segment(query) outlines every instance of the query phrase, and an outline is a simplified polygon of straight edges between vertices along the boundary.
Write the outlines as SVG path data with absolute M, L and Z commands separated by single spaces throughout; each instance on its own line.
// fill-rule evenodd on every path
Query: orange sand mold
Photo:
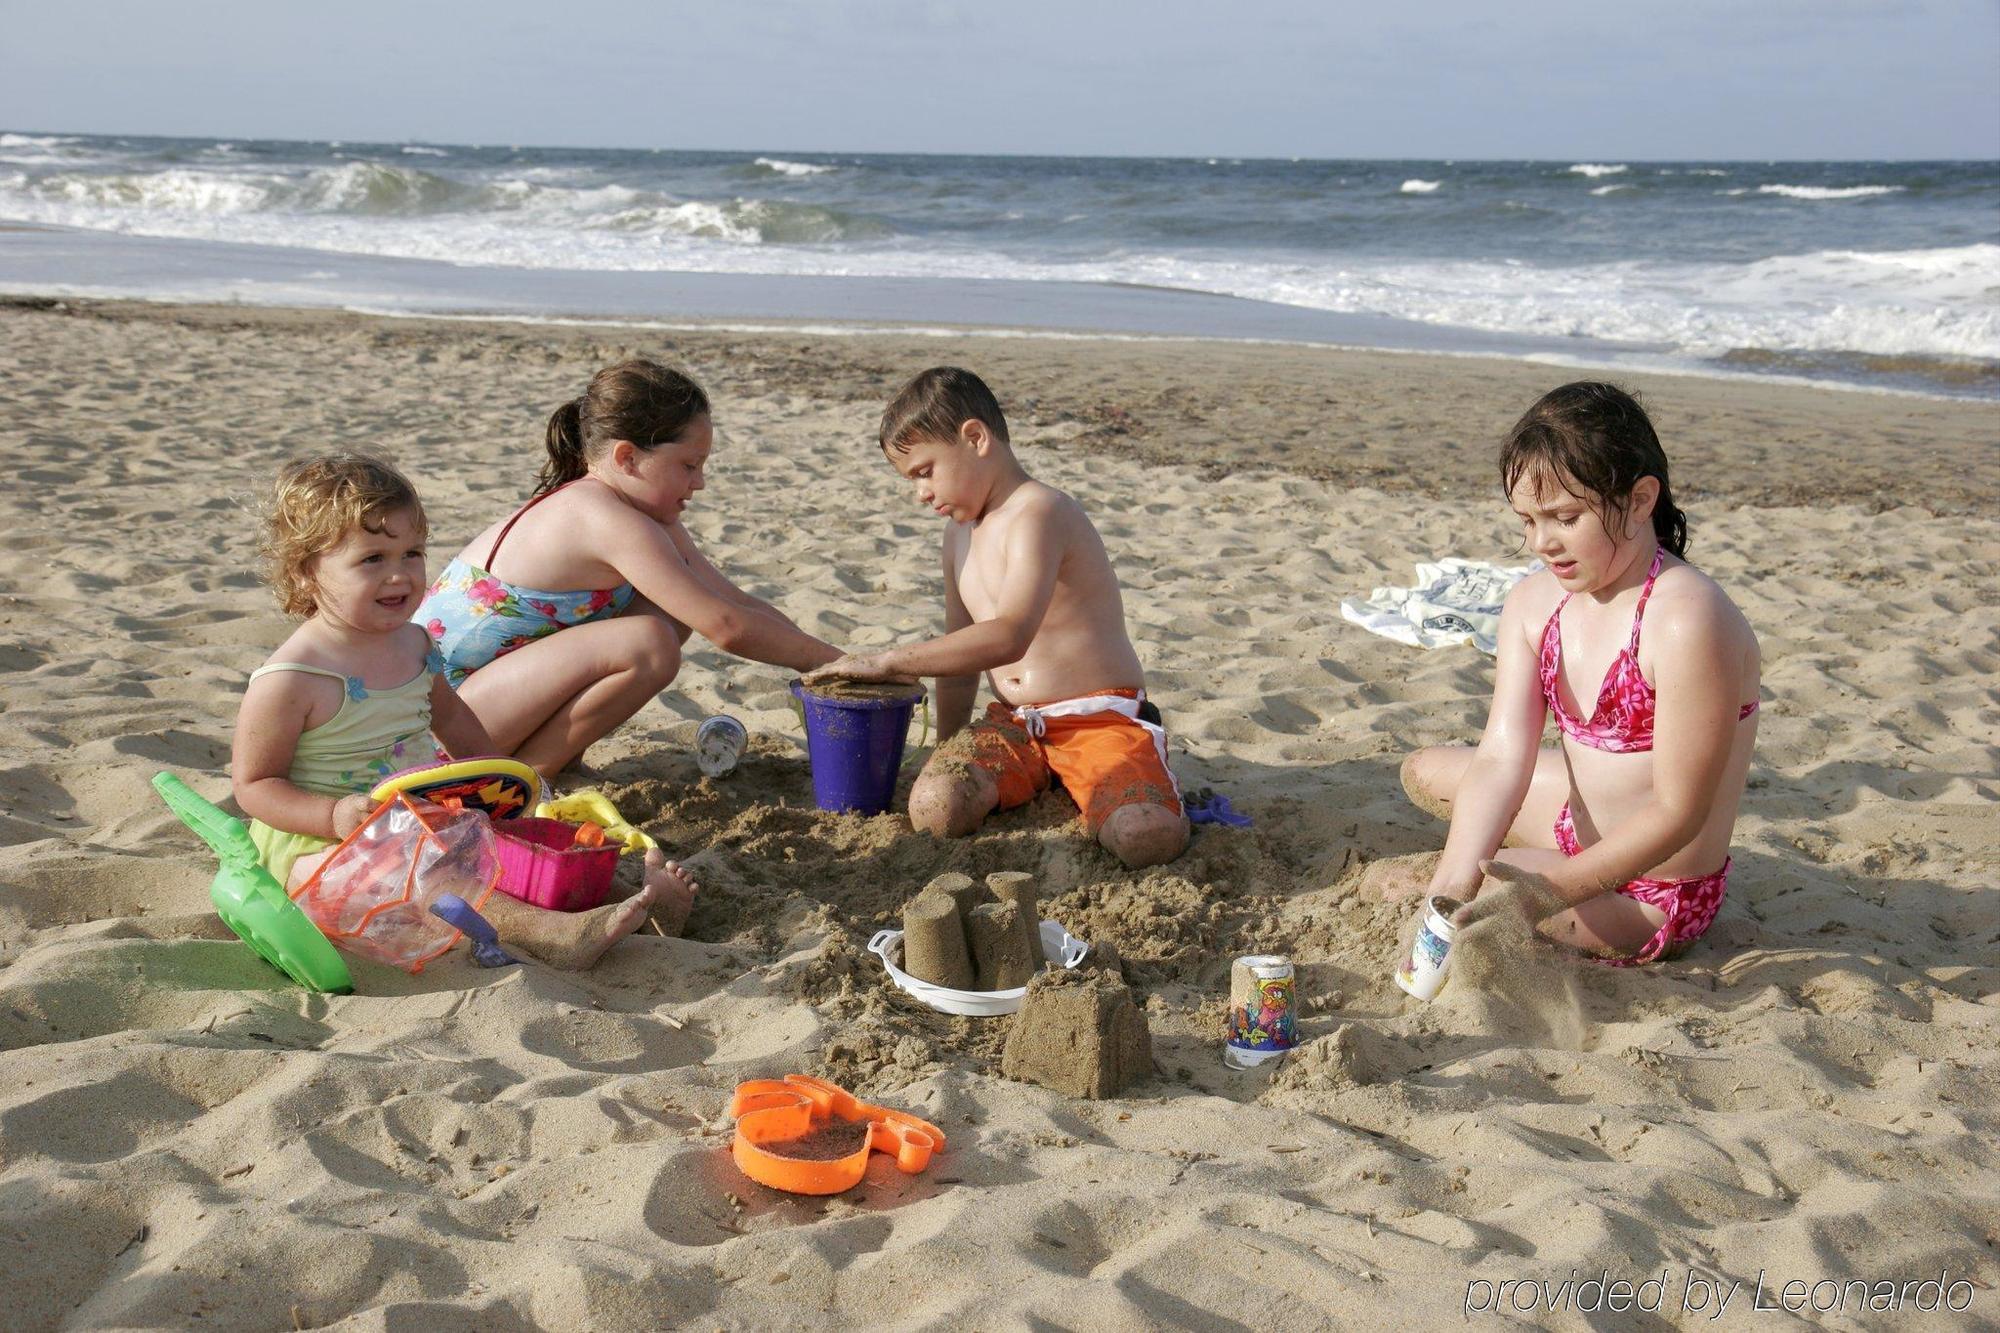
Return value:
M 821 1195 L 843 1192 L 862 1181 L 872 1151 L 893 1154 L 900 1171 L 915 1175 L 926 1168 L 933 1154 L 945 1150 L 945 1135 L 933 1125 L 905 1113 L 863 1103 L 835 1084 L 805 1075 L 787 1075 L 781 1080 L 751 1080 L 738 1085 L 729 1110 L 738 1123 L 731 1154 L 738 1168 L 758 1183 L 793 1193 Z M 816 1145 L 823 1152 L 831 1122 L 866 1123 L 866 1133 L 852 1153 L 833 1158 L 816 1159 L 797 1152 L 802 1145 Z

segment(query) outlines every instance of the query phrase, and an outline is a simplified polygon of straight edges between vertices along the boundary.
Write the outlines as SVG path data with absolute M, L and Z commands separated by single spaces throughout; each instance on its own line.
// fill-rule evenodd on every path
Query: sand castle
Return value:
M 955 990 L 986 992 L 1024 987 L 1045 962 L 1040 933 L 1039 907 L 1032 876 L 1019 872 L 995 872 L 981 885 L 962 873 L 936 876 L 903 908 L 904 971 L 918 979 Z
M 1009 1036 L 1002 1059 L 1002 1073 L 1009 1078 L 1035 1083 L 1073 1097 L 1095 1099 L 1111 1097 L 1153 1073 L 1150 1028 L 1123 981 L 1109 969 L 1091 968 L 1075 971 L 1054 970 L 1032 981 Z
M 1005 1044 L 1002 1073 L 1079 1098 L 1108 1098 L 1153 1072 L 1150 1037 L 1145 1017 L 1133 1002 L 1112 955 L 1086 971 L 1045 970 L 1034 876 L 1021 872 L 994 872 L 981 884 L 964 874 L 952 873 L 935 877 L 903 908 L 904 970 L 919 979 L 956 990 L 989 991 L 1028 987 Z

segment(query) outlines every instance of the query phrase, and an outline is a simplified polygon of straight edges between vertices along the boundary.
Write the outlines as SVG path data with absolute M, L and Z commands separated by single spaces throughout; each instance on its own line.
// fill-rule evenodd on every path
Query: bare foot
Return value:
M 499 933 L 504 947 L 524 952 L 549 965 L 566 970 L 584 970 L 593 966 L 614 943 L 637 930 L 645 921 L 661 890 L 650 876 L 639 892 L 626 900 L 581 913 L 565 913 L 542 909 L 495 893 L 482 910 Z
M 653 895 L 652 918 L 664 934 L 675 937 L 681 933 L 691 912 L 699 885 L 678 862 L 665 860 L 657 848 L 646 851 L 644 862 L 644 893 Z

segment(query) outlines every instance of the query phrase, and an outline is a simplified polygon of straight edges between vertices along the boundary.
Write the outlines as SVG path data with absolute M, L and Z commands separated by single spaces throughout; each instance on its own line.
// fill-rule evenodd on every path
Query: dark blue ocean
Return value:
M 2000 396 L 2000 164 L 1989 162 L 1459 162 L 897 156 L 105 137 L 17 131 L 1 134 L 0 282 L 7 290 L 593 316 L 743 315 L 1293 338 L 1492 351 Z M 612 275 L 736 275 L 738 282 L 625 278 Z

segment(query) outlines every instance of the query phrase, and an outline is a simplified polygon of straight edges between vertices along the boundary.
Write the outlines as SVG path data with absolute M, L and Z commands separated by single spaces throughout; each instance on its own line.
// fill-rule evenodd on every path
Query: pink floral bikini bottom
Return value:
M 1722 904 L 1731 862 L 1726 859 L 1722 868 L 1708 875 L 1681 879 L 1639 877 L 1620 887 L 1617 891 L 1637 901 L 1653 906 L 1665 913 L 1665 922 L 1637 954 L 1629 958 L 1609 958 L 1597 960 L 1611 966 L 1632 966 L 1649 963 L 1700 938 L 1710 928 Z M 1566 856 L 1575 857 L 1583 850 L 1577 839 L 1571 811 L 1566 803 L 1556 820 L 1553 831 L 1557 845 Z

